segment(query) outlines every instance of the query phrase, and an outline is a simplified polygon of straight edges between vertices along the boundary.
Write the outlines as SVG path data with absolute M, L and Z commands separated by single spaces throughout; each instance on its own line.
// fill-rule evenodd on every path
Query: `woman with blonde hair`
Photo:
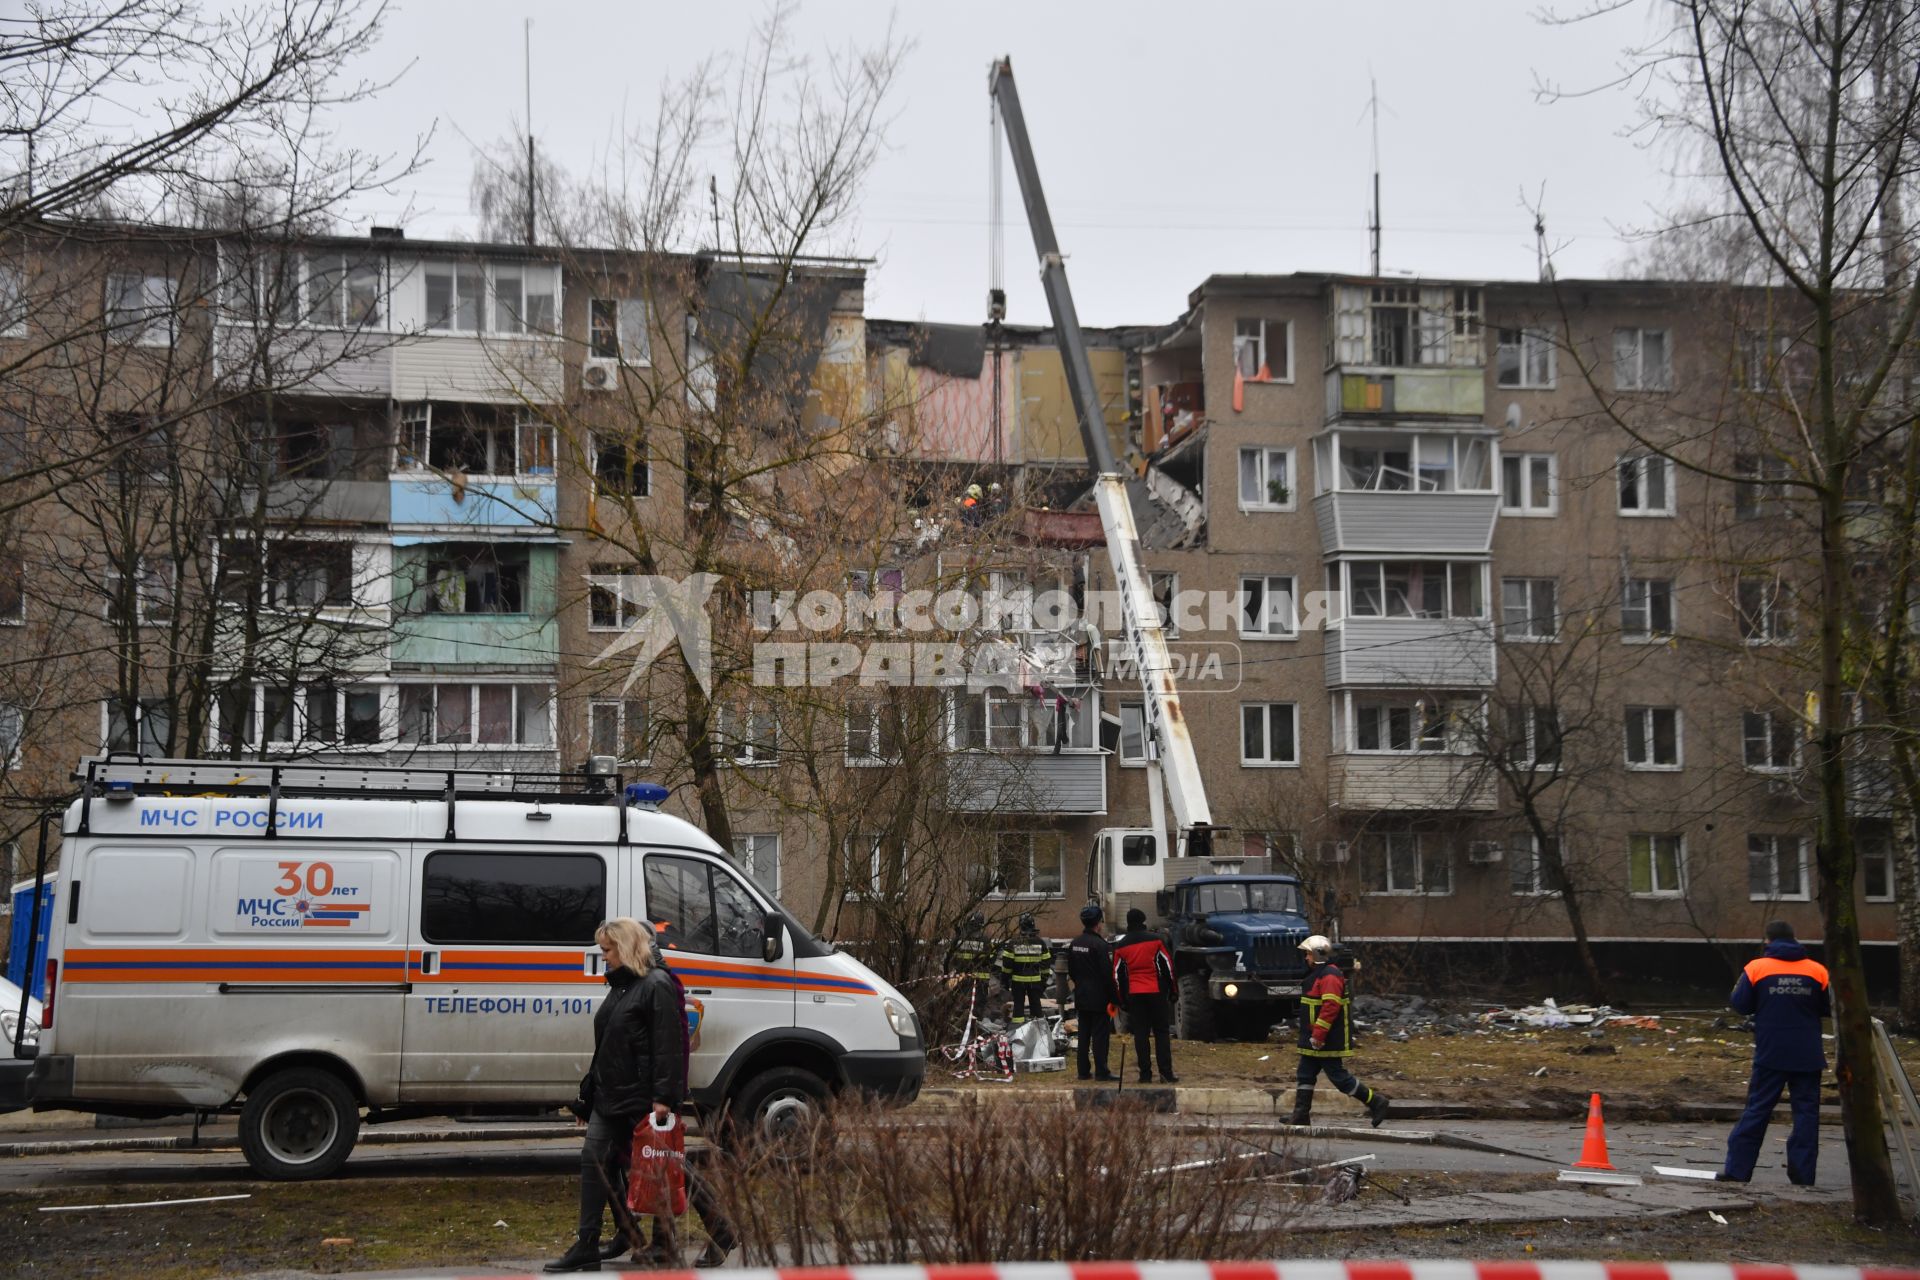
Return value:
M 605 978 L 610 990 L 594 1014 L 594 1055 L 573 1111 L 587 1123 L 581 1159 L 580 1209 L 576 1241 L 566 1254 L 543 1268 L 548 1272 L 598 1271 L 603 1257 L 615 1257 L 640 1243 L 636 1224 L 614 1248 L 603 1251 L 599 1244 L 603 1214 L 612 1204 L 618 1224 L 628 1220 L 624 1206 L 613 1203 L 620 1183 L 619 1155 L 629 1147 L 636 1125 L 653 1115 L 664 1119 L 678 1111 L 685 1091 L 684 1025 L 677 995 L 666 972 L 656 964 L 650 931 L 634 919 L 623 917 L 604 922 L 594 934 L 605 960 Z M 654 1249 L 677 1256 L 672 1219 L 662 1216 L 654 1220 Z

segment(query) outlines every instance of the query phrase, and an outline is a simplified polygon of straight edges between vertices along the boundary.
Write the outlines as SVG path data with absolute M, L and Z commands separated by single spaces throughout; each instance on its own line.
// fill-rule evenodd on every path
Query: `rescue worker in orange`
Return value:
M 1332 942 L 1323 935 L 1310 935 L 1298 945 L 1308 958 L 1309 968 L 1304 981 L 1298 1027 L 1299 1060 L 1292 1125 L 1309 1125 L 1317 1079 L 1322 1071 L 1336 1088 L 1364 1104 L 1374 1128 L 1388 1116 L 1389 1098 L 1357 1081 L 1344 1062 L 1354 1051 L 1346 978 L 1332 958 Z
M 1826 1064 L 1822 1041 L 1822 1019 L 1830 1014 L 1830 989 L 1828 969 L 1809 958 L 1787 921 L 1774 921 L 1765 926 L 1765 955 L 1747 963 L 1728 1000 L 1733 1010 L 1753 1018 L 1755 1040 L 1746 1109 L 1729 1136 L 1723 1169 L 1716 1175 L 1718 1180 L 1744 1183 L 1750 1181 L 1766 1128 L 1783 1090 L 1790 1090 L 1792 1126 L 1786 1145 L 1787 1173 L 1792 1184 L 1812 1186 L 1815 1181 L 1819 1139 L 1819 1089 Z

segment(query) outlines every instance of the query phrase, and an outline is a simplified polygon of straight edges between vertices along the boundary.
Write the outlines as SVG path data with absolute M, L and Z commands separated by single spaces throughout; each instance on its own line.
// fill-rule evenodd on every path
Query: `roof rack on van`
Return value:
M 91 805 L 96 797 L 147 795 L 264 795 L 269 799 L 268 818 L 261 834 L 270 839 L 277 834 L 276 811 L 281 797 L 342 797 L 445 800 L 447 807 L 447 838 L 454 838 L 456 801 L 463 798 L 599 805 L 615 804 L 626 790 L 619 773 L 587 772 L 538 773 L 469 769 L 439 769 L 344 764 L 336 762 L 156 758 L 133 753 L 113 752 L 82 760 L 72 777 L 82 784 L 79 834 L 88 834 Z M 621 843 L 626 841 L 626 805 L 620 807 Z

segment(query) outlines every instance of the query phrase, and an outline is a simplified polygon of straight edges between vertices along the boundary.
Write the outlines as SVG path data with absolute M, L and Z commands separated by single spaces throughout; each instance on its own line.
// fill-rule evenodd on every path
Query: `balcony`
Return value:
M 1485 375 L 1482 367 L 1389 367 L 1339 366 L 1326 376 L 1326 419 L 1332 420 L 1469 419 L 1479 424 L 1485 420 Z
M 1106 753 L 1100 751 L 1032 752 L 955 751 L 948 755 L 947 795 L 949 808 L 961 813 L 1098 815 L 1106 813 Z
M 1338 809 L 1370 811 L 1489 811 L 1496 808 L 1497 790 L 1493 771 L 1479 758 L 1440 753 L 1413 754 L 1341 754 L 1328 757 L 1329 803 Z
M 1487 619 L 1461 618 L 1349 618 L 1327 625 L 1325 663 L 1327 687 L 1364 686 L 1416 689 L 1461 689 L 1492 685 L 1497 667 L 1493 627 Z
M 483 478 L 458 478 L 427 472 L 393 476 L 390 481 L 390 522 L 397 528 L 417 528 L 448 532 L 550 529 L 556 517 L 556 487 L 551 477 Z
M 1318 495 L 1313 502 L 1324 552 L 1356 551 L 1389 553 L 1488 552 L 1499 509 L 1500 495 L 1493 492 L 1428 492 L 1339 490 Z
M 396 669 L 440 670 L 450 666 L 479 667 L 500 670 L 526 669 L 551 671 L 558 660 L 558 623 L 551 611 L 545 614 L 434 614 L 409 616 L 394 625 L 389 658 Z

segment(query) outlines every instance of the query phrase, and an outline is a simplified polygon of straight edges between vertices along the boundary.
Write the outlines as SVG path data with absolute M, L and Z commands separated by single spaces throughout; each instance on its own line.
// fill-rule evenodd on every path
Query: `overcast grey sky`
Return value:
M 1584 87 L 1612 79 L 1623 47 L 1649 35 L 1649 10 L 1639 7 L 1570 29 L 1540 23 L 1537 0 L 1355 0 L 1342 4 L 977 0 L 964 4 L 903 4 L 895 13 L 900 32 L 915 41 L 896 95 L 886 154 L 869 182 L 854 243 L 876 258 L 868 314 L 966 323 L 983 319 L 987 276 L 988 62 L 1010 54 L 1082 318 L 1087 324 L 1166 323 L 1182 310 L 1187 293 L 1210 273 L 1367 270 L 1366 212 L 1370 180 L 1369 73 L 1379 82 L 1385 270 L 1441 277 L 1533 278 L 1536 247 L 1522 193 L 1540 191 L 1562 275 L 1608 274 L 1630 251 L 1621 233 L 1648 224 L 1673 195 L 1661 157 L 1625 133 L 1638 117 L 1632 96 L 1616 89 L 1546 106 L 1535 101 L 1536 77 Z M 764 7 L 749 0 L 628 3 L 406 0 L 368 73 L 417 64 L 375 105 L 342 112 L 341 142 L 391 150 L 438 120 L 429 168 L 392 199 L 364 203 L 361 224 L 401 218 L 413 236 L 474 234 L 467 196 L 473 142 L 505 136 L 522 116 L 522 20 L 532 16 L 533 128 L 540 147 L 576 172 L 591 167 L 626 120 L 649 118 L 662 83 L 711 53 L 737 53 Z M 793 28 L 800 51 L 879 38 L 889 10 L 853 0 L 803 0 Z M 1045 322 L 1032 250 L 1009 167 L 1006 266 L 1012 320 Z

